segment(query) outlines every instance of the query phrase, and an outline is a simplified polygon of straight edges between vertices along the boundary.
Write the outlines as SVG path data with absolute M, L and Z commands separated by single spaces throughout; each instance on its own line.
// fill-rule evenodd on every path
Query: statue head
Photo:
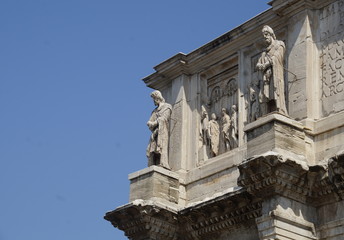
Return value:
M 269 45 L 271 44 L 273 40 L 276 40 L 276 37 L 272 28 L 267 25 L 265 25 L 262 30 L 262 33 L 264 37 L 266 43 Z
M 221 109 L 222 115 L 223 116 L 227 115 L 227 111 L 226 108 L 223 108 Z
M 150 96 L 152 97 L 155 105 L 157 106 L 161 103 L 165 102 L 165 100 L 162 95 L 160 91 L 158 90 L 156 90 L 152 92 Z
M 217 118 L 217 117 L 215 113 L 212 113 L 211 115 L 211 119 L 214 120 L 218 119 Z
M 202 112 L 201 113 L 202 119 L 206 118 L 208 114 L 206 108 L 205 109 L 204 105 L 201 106 Z
M 233 111 L 231 112 L 236 112 L 237 110 L 237 109 L 236 105 L 232 105 L 231 110 Z

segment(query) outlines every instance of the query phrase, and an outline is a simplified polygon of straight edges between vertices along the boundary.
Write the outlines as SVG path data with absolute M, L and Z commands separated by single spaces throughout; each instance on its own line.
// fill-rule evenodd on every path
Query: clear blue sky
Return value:
M 83 240 L 108 239 L 125 240 L 122 233 L 102 218 L 106 212 L 128 202 L 129 188 L 128 174 L 146 167 L 145 149 L 150 135 L 145 123 L 154 107 L 149 95 L 150 91 L 140 79 L 152 73 L 154 66 L 179 52 L 188 53 L 246 21 L 269 7 L 266 0 L 243 0 L 239 1 L 219 0 L 177 0 L 171 1 L 155 0 L 0 0 L 0 186 L 0 240 Z

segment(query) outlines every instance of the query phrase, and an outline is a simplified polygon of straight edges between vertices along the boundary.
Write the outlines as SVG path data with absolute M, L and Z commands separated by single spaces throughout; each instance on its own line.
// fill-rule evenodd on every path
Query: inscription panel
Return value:
M 321 53 L 320 57 L 321 69 L 321 81 L 322 91 L 321 95 L 322 109 L 322 116 L 324 117 L 337 112 L 344 110 L 344 0 L 340 0 L 327 6 L 321 10 L 319 15 L 321 34 L 320 32 Z

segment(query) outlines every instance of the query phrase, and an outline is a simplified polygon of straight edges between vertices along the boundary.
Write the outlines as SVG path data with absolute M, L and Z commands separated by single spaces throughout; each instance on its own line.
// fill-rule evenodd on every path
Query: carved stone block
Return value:
M 315 235 L 315 228 L 314 224 L 305 220 L 301 217 L 291 216 L 287 214 L 282 211 L 278 211 L 274 210 L 275 211 L 271 211 L 269 215 L 265 215 L 256 219 L 260 240 L 267 240 L 274 239 L 287 240 L 291 239 L 304 240 L 313 240 L 317 239 Z
M 179 185 L 178 174 L 157 166 L 152 166 L 142 170 L 129 175 L 130 183 L 130 202 L 139 199 L 148 200 L 152 198 L 159 198 L 174 203 L 178 203 L 179 195 Z
M 305 151 L 305 135 L 303 131 L 303 126 L 299 123 L 291 119 L 279 114 L 272 114 L 261 118 L 254 122 L 246 125 L 244 129 L 247 135 L 247 158 L 257 155 L 272 151 L 283 154 L 287 153 L 288 155 L 292 154 L 298 155 L 303 158 Z

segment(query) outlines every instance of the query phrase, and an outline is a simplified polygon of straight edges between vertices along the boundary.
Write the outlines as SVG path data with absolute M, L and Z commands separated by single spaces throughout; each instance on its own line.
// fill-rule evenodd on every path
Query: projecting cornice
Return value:
M 255 43 L 257 39 L 260 39 L 261 31 L 261 27 L 266 24 L 271 24 L 273 22 L 272 26 L 282 23 L 277 20 L 276 22 L 276 14 L 269 9 L 226 33 L 188 54 L 179 53 L 156 66 L 154 68 L 156 72 L 144 78 L 143 80 L 147 86 L 152 88 L 157 89 L 176 78 L 182 74 L 190 75 L 199 72 L 206 67 L 214 64 L 232 55 L 237 54 L 238 49 Z
M 156 72 L 144 78 L 143 80 L 147 86 L 155 89 L 159 89 L 182 74 L 191 75 L 199 72 L 203 69 L 216 63 L 232 55 L 236 54 L 242 49 L 248 46 L 257 44 L 257 39 L 261 39 L 261 29 L 264 25 L 268 25 L 277 30 L 281 29 L 286 26 L 288 20 L 297 14 L 308 9 L 312 9 L 313 10 L 322 8 L 334 1 L 335 0 L 275 0 L 268 3 L 273 7 L 256 16 L 244 23 L 215 39 L 195 50 L 187 54 L 179 53 L 156 66 L 154 68 Z
M 243 189 L 240 188 L 235 191 L 221 195 L 213 199 L 178 210 L 170 208 L 160 204 L 159 201 L 152 201 L 138 200 L 107 213 L 104 218 L 112 223 L 113 226 L 124 231 L 126 236 L 130 239 L 136 239 L 140 240 L 151 239 L 159 239 L 170 240 L 183 239 L 187 240 L 208 239 L 218 239 L 217 236 L 228 231 L 234 231 L 241 229 L 255 228 L 255 219 L 261 216 L 261 211 L 262 205 L 260 201 L 254 198 Z
M 281 15 L 285 15 L 296 12 L 301 11 L 307 8 L 310 9 L 319 9 L 335 1 L 333 0 L 274 0 L 267 3 L 272 6 L 272 10 L 277 14 L 283 16 Z
M 245 161 L 239 165 L 240 176 L 238 180 L 238 185 L 243 187 L 252 195 L 263 199 L 275 195 L 280 195 L 296 201 L 309 204 L 313 206 L 319 206 L 343 200 L 344 196 L 344 153 L 342 152 L 329 159 L 327 163 L 323 165 L 319 165 L 309 166 L 303 162 L 284 157 L 281 155 L 272 153 L 253 157 Z

